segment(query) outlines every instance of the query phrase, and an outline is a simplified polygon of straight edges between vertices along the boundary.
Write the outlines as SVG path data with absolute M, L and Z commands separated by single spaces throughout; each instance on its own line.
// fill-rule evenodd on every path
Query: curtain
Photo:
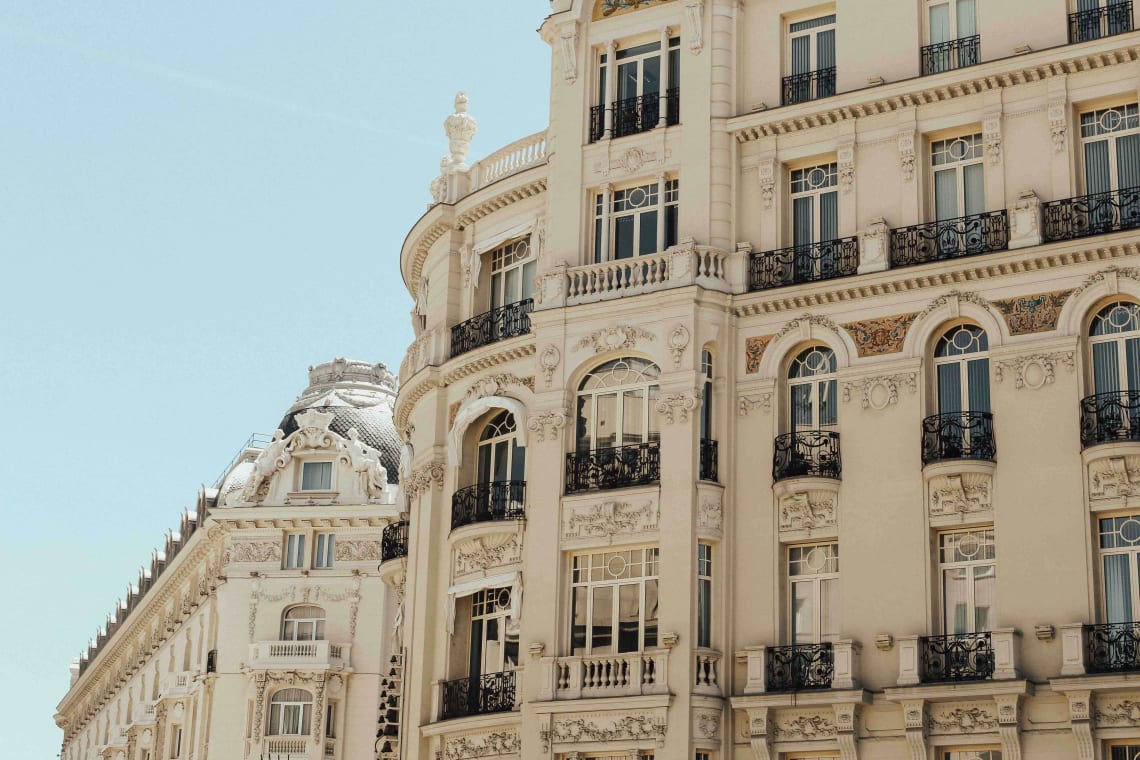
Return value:
M 1092 343 L 1093 374 L 1094 378 L 1094 389 L 1097 394 L 1118 392 L 1120 388 L 1120 374 L 1118 352 L 1118 344 L 1114 341 Z
M 956 413 L 962 411 L 961 369 L 958 363 L 937 365 L 938 387 L 938 410 L 940 414 Z
M 809 196 L 795 199 L 793 203 L 793 245 L 798 246 L 808 245 L 814 242 L 813 232 L 814 202 L 814 197 Z
M 956 9 L 957 35 L 957 39 L 971 37 L 977 34 L 975 7 L 975 0 L 957 0 Z
M 1140 135 L 1126 135 L 1116 139 L 1117 158 L 1118 188 L 1125 189 L 1140 186 Z
M 837 395 L 837 383 L 835 379 L 818 382 L 819 400 L 819 426 L 822 427 L 835 425 L 837 421 L 836 399 Z
M 817 43 L 817 70 L 831 68 L 836 66 L 835 47 L 835 33 L 834 29 L 818 32 L 816 39 Z
M 823 194 L 819 197 L 820 205 L 820 241 L 836 240 L 839 236 L 838 229 L 838 192 L 830 192 Z
M 814 626 L 813 581 L 793 583 L 792 618 L 792 640 L 794 644 L 814 643 Z
M 1133 621 L 1131 580 L 1130 567 L 1130 555 L 1124 554 L 1115 554 L 1103 556 L 1105 599 L 1106 623 L 1121 623 Z
M 791 396 L 793 432 L 806 429 L 812 429 L 813 418 L 812 399 L 812 383 L 804 383 L 791 386 Z
M 841 633 L 839 595 L 839 580 L 834 578 L 821 580 L 820 584 L 821 592 L 820 614 L 821 620 L 821 638 L 825 641 L 835 641 Z
M 996 601 L 996 565 L 978 566 L 973 568 L 974 591 L 974 631 L 978 632 L 991 630 L 995 621 L 994 609 Z
M 935 171 L 935 208 L 937 221 L 943 221 L 959 217 L 958 201 L 957 174 L 954 169 Z
M 968 623 L 967 613 L 968 607 L 968 578 L 966 568 L 952 568 L 943 571 L 944 615 L 945 634 L 955 634 L 968 633 L 967 627 Z
M 793 75 L 807 73 L 812 70 L 810 57 L 811 35 L 802 35 L 797 37 L 793 37 L 791 41 L 792 65 L 791 72 Z
M 968 396 L 969 410 L 976 412 L 990 412 L 989 364 L 988 359 L 976 359 L 967 362 L 968 390 Z
M 985 213 L 985 203 L 984 167 L 981 163 L 964 167 L 963 172 L 965 203 L 964 215 L 973 215 Z
M 937 5 L 933 5 L 929 7 L 930 44 L 935 44 L 951 40 L 949 4 L 947 3 Z
M 1108 192 L 1111 188 L 1111 181 L 1108 148 L 1108 140 L 1098 140 L 1085 143 L 1085 156 L 1086 193 L 1090 194 Z

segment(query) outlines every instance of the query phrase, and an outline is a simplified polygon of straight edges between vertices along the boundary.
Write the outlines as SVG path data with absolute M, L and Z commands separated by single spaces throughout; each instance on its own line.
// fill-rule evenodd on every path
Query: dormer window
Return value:
M 302 467 L 301 491 L 332 491 L 332 462 L 303 462 Z

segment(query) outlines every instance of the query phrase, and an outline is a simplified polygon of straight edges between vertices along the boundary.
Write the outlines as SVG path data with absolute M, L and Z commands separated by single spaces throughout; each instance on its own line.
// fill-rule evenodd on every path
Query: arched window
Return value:
M 792 362 L 788 373 L 791 433 L 833 429 L 837 422 L 837 403 L 836 360 L 833 350 L 823 346 L 812 346 L 801 351 Z
M 312 694 L 305 689 L 288 688 L 276 692 L 272 697 L 270 706 L 268 736 L 308 735 L 311 731 Z
M 322 607 L 311 605 L 300 605 L 288 609 L 284 614 L 282 630 L 282 641 L 312 641 L 324 639 L 325 613 Z
M 988 351 L 988 339 L 984 330 L 976 325 L 962 324 L 952 328 L 942 335 L 935 348 L 934 360 L 937 377 L 938 413 L 943 414 L 963 412 L 990 412 L 989 362 L 985 352 Z
M 659 440 L 659 427 L 655 406 L 659 391 L 658 378 L 661 370 L 654 364 L 641 358 L 622 358 L 605 363 L 588 374 L 580 385 L 577 402 L 576 449 L 582 451 L 639 444 Z
M 1093 375 L 1093 385 L 1096 394 L 1126 392 L 1140 390 L 1140 304 L 1119 301 L 1107 305 L 1098 312 L 1090 325 L 1089 338 Z
M 518 438 L 515 418 L 509 411 L 502 411 L 487 423 L 480 436 L 478 447 L 478 482 L 482 484 L 524 480 L 525 462 L 525 447 L 518 446 Z

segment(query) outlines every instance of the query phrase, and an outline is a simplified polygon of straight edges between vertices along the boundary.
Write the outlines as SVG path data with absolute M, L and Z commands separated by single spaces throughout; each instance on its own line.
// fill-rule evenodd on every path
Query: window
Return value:
M 497 588 L 478 591 L 472 598 L 471 629 L 469 659 L 469 676 L 503 672 L 515 669 L 518 664 L 519 641 L 518 627 L 510 623 L 511 588 Z
M 941 570 L 943 627 L 946 634 L 960 634 L 984 632 L 993 629 L 995 622 L 996 588 L 996 549 L 994 539 L 994 531 L 992 527 L 971 530 L 939 533 L 938 545 Z
M 331 701 L 326 704 L 326 712 L 324 724 L 324 732 L 326 738 L 335 739 L 336 737 L 335 719 L 336 715 L 336 703 Z
M 311 641 L 324 640 L 325 612 L 322 607 L 311 605 L 303 605 L 290 608 L 286 611 L 283 619 L 282 636 L 282 641 Z
M 577 400 L 577 450 L 582 451 L 636 444 L 659 440 L 659 424 L 656 409 L 659 387 L 657 380 L 660 370 L 654 363 L 638 358 L 624 358 L 605 363 L 591 372 L 581 383 Z
M 989 349 L 986 332 L 976 325 L 963 324 L 950 329 L 939 340 L 936 347 L 934 362 L 937 376 L 938 410 L 940 414 L 958 414 L 964 412 L 990 412 L 989 362 L 985 352 Z
M 1086 194 L 1106 193 L 1140 186 L 1140 107 L 1136 102 L 1125 105 L 1080 113 L 1080 129 L 1084 167 Z M 1090 221 L 1095 225 L 1099 220 L 1095 218 Z
M 934 201 L 936 221 L 944 221 L 985 213 L 984 161 L 983 138 L 981 133 L 966 136 L 934 141 L 931 145 Z
M 791 170 L 790 179 L 792 202 L 793 244 L 798 247 L 838 238 L 838 215 L 837 164 L 833 163 Z
M 940 756 L 940 760 L 1001 760 L 1001 752 L 996 749 L 956 749 L 952 750 L 943 751 Z
M 595 198 L 595 230 L 594 253 L 595 263 L 609 259 L 617 260 L 660 252 L 677 243 L 679 182 L 676 178 L 597 194 Z
M 491 264 L 491 309 L 532 299 L 534 295 L 534 285 L 537 262 L 532 253 L 528 238 L 502 245 L 490 252 Z
M 836 641 L 839 637 L 839 564 L 837 543 L 788 546 L 788 576 L 790 587 L 790 639 L 793 644 L 810 644 Z
M 335 535 L 332 533 L 318 533 L 315 537 L 315 552 L 313 562 L 313 568 L 333 568 L 335 549 L 334 551 Z
M 697 543 L 697 647 L 711 648 L 712 588 L 712 546 L 704 543 Z
M 1140 757 L 1140 743 L 1130 743 L 1126 744 L 1114 744 L 1109 747 L 1109 755 L 1108 760 L 1138 760 Z
M 302 478 L 301 491 L 328 491 L 332 489 L 332 462 L 303 462 L 302 467 Z
M 1089 339 L 1092 362 L 1094 391 L 1098 394 L 1120 394 L 1125 401 L 1129 392 L 1140 391 L 1140 305 L 1128 302 L 1114 302 L 1101 309 L 1094 318 L 1090 327 Z M 1120 422 L 1129 422 L 1128 415 L 1122 415 Z
M 804 350 L 793 360 L 789 372 L 789 391 L 791 432 L 814 431 L 834 428 L 837 422 L 837 402 L 836 361 L 834 353 L 828 347 L 814 346 Z
M 790 75 L 784 79 L 783 103 L 787 105 L 835 95 L 835 69 L 836 65 L 835 42 L 836 14 L 788 23 L 788 71 Z
M 287 735 L 305 736 L 311 733 L 311 721 L 312 699 L 311 693 L 303 689 L 290 688 L 278 691 L 273 695 L 270 706 L 268 735 L 274 736 Z
M 703 378 L 700 417 L 700 439 L 713 439 L 713 358 L 711 352 L 703 349 L 701 357 L 701 373 Z
M 1140 554 L 1140 514 L 1128 514 L 1098 519 L 1103 589 L 1102 613 L 1104 623 L 1129 623 L 1136 620 L 1135 611 L 1140 608 L 1140 588 L 1137 559 Z
M 482 484 L 525 480 L 525 447 L 518 446 L 518 434 L 515 420 L 511 412 L 503 411 L 498 414 L 486 425 L 480 436 L 478 448 L 478 482 Z
M 574 655 L 635 652 L 658 645 L 658 548 L 652 547 L 578 555 L 573 557 L 572 572 L 572 620 L 571 645 Z
M 283 562 L 283 569 L 300 569 L 305 567 L 305 534 L 288 534 L 286 537 L 285 556 Z
M 183 728 L 180 726 L 175 726 L 172 737 L 171 750 L 171 758 L 180 758 L 182 753 Z
M 608 53 L 600 56 L 597 98 L 599 103 L 591 110 L 590 141 L 594 142 L 604 135 L 608 125 L 611 136 L 617 138 L 650 130 L 661 124 L 661 92 L 665 93 L 667 101 L 664 123 L 671 125 L 679 124 L 679 93 L 680 37 L 669 38 L 667 61 L 663 71 L 660 40 L 617 50 L 611 63 Z
M 927 32 L 929 43 L 923 50 L 923 74 L 932 74 L 977 64 L 979 60 L 979 42 L 976 19 L 975 0 L 927 0 Z

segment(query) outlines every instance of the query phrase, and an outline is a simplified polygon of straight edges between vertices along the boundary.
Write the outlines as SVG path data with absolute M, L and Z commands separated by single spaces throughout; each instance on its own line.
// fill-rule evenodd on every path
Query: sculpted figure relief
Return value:
M 243 501 L 251 502 L 257 500 L 260 492 L 270 476 L 279 468 L 285 466 L 290 460 L 292 455 L 286 448 L 283 430 L 277 429 L 274 433 L 272 441 L 268 444 L 254 462 L 252 476 L 242 495 Z
M 359 478 L 362 492 L 370 498 L 377 498 L 381 496 L 387 483 L 387 473 L 380 461 L 378 454 L 363 444 L 359 439 L 359 434 L 355 427 L 350 427 L 347 432 L 348 441 L 340 458 L 350 465 Z

